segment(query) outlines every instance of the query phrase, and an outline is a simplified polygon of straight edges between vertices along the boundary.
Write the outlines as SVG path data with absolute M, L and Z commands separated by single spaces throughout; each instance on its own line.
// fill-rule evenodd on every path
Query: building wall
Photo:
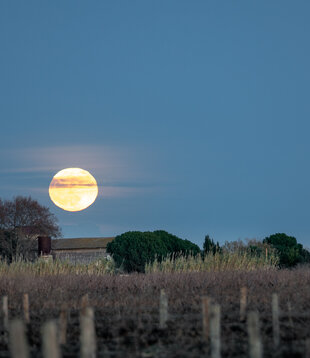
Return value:
M 55 258 L 60 260 L 63 261 L 69 261 L 70 263 L 77 264 L 81 263 L 85 264 L 90 263 L 99 259 L 103 257 L 107 257 L 106 249 L 101 248 L 103 249 L 85 249 L 63 250 L 53 250 L 52 253 Z

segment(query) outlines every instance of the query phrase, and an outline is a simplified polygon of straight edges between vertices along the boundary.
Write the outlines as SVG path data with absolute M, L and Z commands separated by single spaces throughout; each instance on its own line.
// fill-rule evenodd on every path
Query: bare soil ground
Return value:
M 21 276 L 0 277 L 0 296 L 8 295 L 9 299 L 10 318 L 22 317 L 22 293 L 29 293 L 31 322 L 26 329 L 32 357 L 41 357 L 41 326 L 46 320 L 59 317 L 61 305 L 67 303 L 69 310 L 68 333 L 68 343 L 62 347 L 63 357 L 77 357 L 79 353 L 79 311 L 81 297 L 88 292 L 90 304 L 95 310 L 95 320 L 98 350 L 98 357 L 201 357 L 210 355 L 208 342 L 204 341 L 202 334 L 201 296 L 208 296 L 221 305 L 222 357 L 248 357 L 248 350 L 246 322 L 240 322 L 239 317 L 240 287 L 248 287 L 248 309 L 259 312 L 264 353 L 264 357 L 305 357 L 305 340 L 310 337 L 310 269 L 295 270 L 244 272 L 161 274 L 134 274 L 127 276 L 87 276 L 75 275 L 35 277 L 26 274 Z M 275 292 L 279 294 L 280 310 L 280 329 L 281 339 L 278 349 L 273 348 L 271 309 L 271 295 Z M 159 330 L 159 293 L 163 287 L 169 298 L 169 320 L 167 329 Z M 3 317 L 1 312 L 0 321 L 0 357 L 9 357 L 3 324 Z M 289 302 L 292 308 L 291 313 L 287 310 Z

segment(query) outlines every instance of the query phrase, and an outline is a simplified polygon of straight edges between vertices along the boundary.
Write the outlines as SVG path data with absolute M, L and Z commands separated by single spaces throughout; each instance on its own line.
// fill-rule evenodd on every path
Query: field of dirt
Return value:
M 94 307 L 98 352 L 98 357 L 210 357 L 209 344 L 203 339 L 202 322 L 201 297 L 208 296 L 221 305 L 221 346 L 222 357 L 248 357 L 248 339 L 246 322 L 240 322 L 239 315 L 240 288 L 244 286 L 248 288 L 248 310 L 254 310 L 259 313 L 264 357 L 305 357 L 305 340 L 310 337 L 310 269 L 295 270 L 243 272 L 161 274 L 133 274 L 126 276 L 90 276 L 82 275 L 35 277 L 25 274 L 21 276 L 0 277 L 0 296 L 7 295 L 9 299 L 9 310 L 10 318 L 23 317 L 22 308 L 22 293 L 29 293 L 30 309 L 30 323 L 27 327 L 27 335 L 32 357 L 41 357 L 41 326 L 47 319 L 58 319 L 62 303 L 66 303 L 69 309 L 68 333 L 67 342 L 61 349 L 64 357 L 77 357 L 79 353 L 79 312 L 81 297 L 88 292 L 90 306 Z M 271 298 L 272 293 L 278 293 L 280 306 L 280 346 L 275 349 L 273 345 L 272 331 Z M 169 320 L 167 329 L 159 329 L 159 301 L 160 289 L 165 289 L 169 299 Z M 0 357 L 10 357 L 3 322 L 3 314 L 1 311 L 0 322 Z

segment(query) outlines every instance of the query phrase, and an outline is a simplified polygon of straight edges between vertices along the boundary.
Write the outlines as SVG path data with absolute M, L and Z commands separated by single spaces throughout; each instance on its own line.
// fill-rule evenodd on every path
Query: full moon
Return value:
M 75 212 L 83 210 L 90 206 L 95 201 L 98 194 L 98 187 L 95 179 L 88 171 L 78 168 L 68 168 L 60 171 L 53 177 L 49 187 L 49 196 L 55 205 L 67 211 Z

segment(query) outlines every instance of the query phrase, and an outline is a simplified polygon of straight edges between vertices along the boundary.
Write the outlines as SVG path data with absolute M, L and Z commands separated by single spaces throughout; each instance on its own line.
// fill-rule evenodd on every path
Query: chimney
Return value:
M 47 236 L 39 236 L 38 239 L 38 255 L 39 257 L 43 255 L 50 255 L 51 251 L 51 237 Z

